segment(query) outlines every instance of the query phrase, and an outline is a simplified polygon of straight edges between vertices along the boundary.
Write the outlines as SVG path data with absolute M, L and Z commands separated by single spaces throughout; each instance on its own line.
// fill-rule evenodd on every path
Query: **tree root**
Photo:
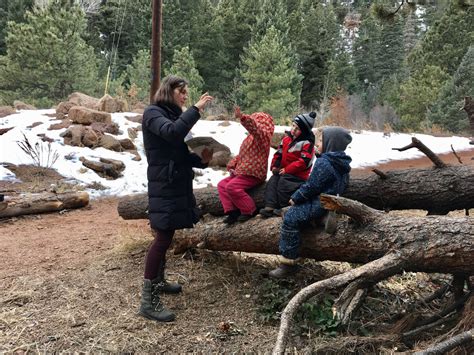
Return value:
M 444 341 L 429 348 L 423 351 L 417 352 L 413 354 L 417 355 L 429 355 L 444 354 L 449 351 L 455 348 L 469 343 L 474 341 L 474 328 L 468 331 L 464 332 Z

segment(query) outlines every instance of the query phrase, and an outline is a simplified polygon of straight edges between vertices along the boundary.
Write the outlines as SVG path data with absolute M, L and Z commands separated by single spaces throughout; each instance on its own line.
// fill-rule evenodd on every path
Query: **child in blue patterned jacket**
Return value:
M 284 217 L 280 232 L 279 250 L 281 254 L 279 267 L 269 272 L 269 276 L 273 278 L 283 278 L 294 274 L 298 269 L 297 262 L 301 240 L 300 231 L 303 227 L 309 225 L 312 220 L 321 218 L 328 212 L 321 206 L 319 197 L 320 193 L 335 195 L 343 193 L 348 184 L 351 158 L 344 152 L 347 146 L 352 140 L 350 133 L 345 129 L 340 127 L 326 127 L 317 129 L 316 136 L 316 147 L 320 155 L 317 159 L 308 180 L 291 196 L 290 207 Z

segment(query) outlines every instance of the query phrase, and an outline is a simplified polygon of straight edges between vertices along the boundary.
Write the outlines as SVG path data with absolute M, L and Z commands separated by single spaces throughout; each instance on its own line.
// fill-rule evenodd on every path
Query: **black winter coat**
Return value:
M 192 227 L 199 219 L 200 213 L 196 206 L 196 202 L 193 192 L 193 182 L 194 174 L 192 167 L 206 168 L 207 164 L 202 164 L 201 159 L 198 155 L 189 151 L 184 139 L 194 125 L 200 118 L 199 110 L 193 106 L 184 112 L 176 105 L 149 105 L 144 112 L 142 125 L 144 146 L 148 163 L 147 173 L 149 206 L 148 211 L 150 223 L 153 229 L 172 230 Z

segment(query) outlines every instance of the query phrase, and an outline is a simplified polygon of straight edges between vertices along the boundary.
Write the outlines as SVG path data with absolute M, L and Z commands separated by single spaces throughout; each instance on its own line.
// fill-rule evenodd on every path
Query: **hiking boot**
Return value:
M 176 294 L 182 292 L 182 286 L 178 283 L 176 283 L 168 282 L 165 277 L 165 273 L 166 259 L 164 259 L 158 271 L 158 277 L 155 279 L 157 288 L 159 293 Z
M 338 217 L 335 211 L 329 211 L 326 217 L 324 225 L 325 232 L 329 234 L 333 234 L 335 233 L 337 229 Z
M 268 218 L 273 216 L 274 209 L 271 207 L 265 207 L 259 210 L 260 215 L 264 218 Z
M 157 280 L 151 280 L 145 279 L 144 282 L 142 292 L 141 305 L 139 310 L 139 314 L 146 318 L 160 322 L 169 322 L 174 320 L 175 316 L 172 312 L 165 308 L 160 299 L 159 295 L 159 291 L 157 285 L 158 284 Z
M 229 212 L 228 212 L 226 217 L 223 219 L 223 223 L 230 225 L 231 224 L 235 223 L 240 215 L 240 211 L 238 210 L 233 210 Z
M 280 264 L 279 267 L 269 272 L 269 277 L 276 279 L 281 279 L 293 276 L 294 275 L 299 271 L 299 266 L 295 264 L 295 265 Z

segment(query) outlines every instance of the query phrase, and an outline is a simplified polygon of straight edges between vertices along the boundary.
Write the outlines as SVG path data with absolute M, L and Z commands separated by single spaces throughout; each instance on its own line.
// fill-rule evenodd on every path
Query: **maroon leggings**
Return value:
M 162 230 L 154 229 L 155 238 L 150 247 L 146 256 L 145 265 L 144 278 L 151 280 L 155 279 L 159 275 L 160 267 L 164 266 L 166 262 L 166 253 L 172 241 L 175 231 L 173 230 Z

